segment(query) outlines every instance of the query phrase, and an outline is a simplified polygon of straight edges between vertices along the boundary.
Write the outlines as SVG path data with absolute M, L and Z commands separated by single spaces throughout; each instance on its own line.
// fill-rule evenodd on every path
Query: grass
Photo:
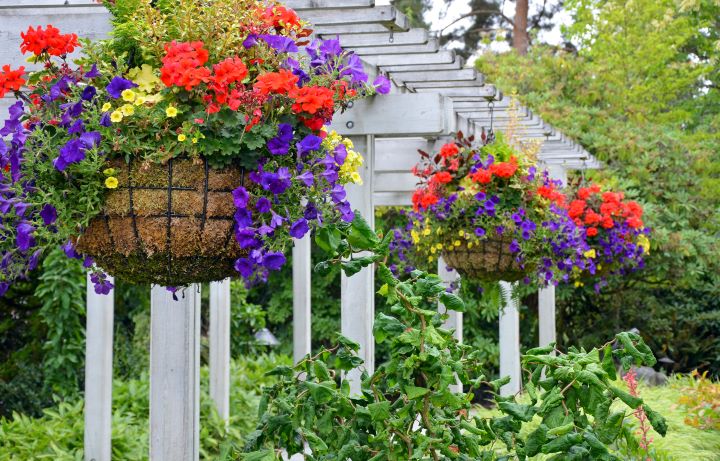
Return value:
M 678 405 L 678 401 L 689 384 L 690 377 L 671 377 L 667 386 L 654 387 L 643 385 L 638 386 L 640 395 L 651 408 L 660 413 L 666 418 L 668 426 L 667 436 L 663 437 L 651 430 L 653 441 L 651 445 L 656 454 L 651 457 L 651 461 L 720 461 L 720 431 L 696 428 L 685 423 L 687 413 L 684 407 Z M 479 417 L 489 417 L 496 414 L 495 410 L 489 410 L 478 406 L 477 413 Z M 551 456 L 539 455 L 531 459 L 541 461 Z M 645 461 L 640 458 L 628 456 L 623 459 L 635 461 Z M 534 430 L 533 424 L 539 424 L 535 421 L 523 430 L 528 431 Z M 623 382 L 617 382 L 618 387 L 625 387 Z M 618 403 L 618 408 L 623 404 Z

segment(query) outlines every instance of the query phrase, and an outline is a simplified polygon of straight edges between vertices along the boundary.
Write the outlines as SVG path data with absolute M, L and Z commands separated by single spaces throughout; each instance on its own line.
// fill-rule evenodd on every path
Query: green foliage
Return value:
M 720 383 L 714 382 L 707 377 L 707 373 L 700 374 L 695 370 L 688 378 L 688 386 L 683 388 L 683 394 L 678 401 L 686 410 L 688 414 L 685 419 L 685 423 L 691 426 L 720 431 Z
M 613 402 L 621 401 L 633 410 L 644 402 L 614 386 L 601 358 L 600 350 L 570 349 L 567 354 L 555 354 L 553 347 L 531 349 L 522 359 L 530 403 L 525 403 L 513 397 L 495 397 L 501 416 L 482 418 L 471 415 L 472 389 L 487 383 L 496 393 L 508 379 L 487 382 L 479 355 L 470 346 L 459 344 L 450 331 L 441 327 L 448 317 L 431 308 L 441 299 L 463 311 L 465 306 L 459 297 L 449 294 L 439 277 L 415 270 L 407 281 L 396 279 L 385 265 L 380 262 L 376 272 L 383 286 L 379 292 L 386 300 L 391 314 L 379 313 L 373 326 L 376 342 L 386 344 L 391 357 L 371 375 L 363 373 L 360 394 L 351 393 L 347 373 L 363 363 L 356 355 L 359 345 L 340 335 L 335 345 L 303 360 L 295 368 L 279 367 L 273 374 L 280 377 L 280 382 L 265 389 L 259 412 L 260 420 L 245 449 L 244 460 L 274 460 L 281 448 L 291 455 L 305 452 L 306 446 L 313 452 L 305 457 L 312 460 L 372 460 L 449 459 L 468 460 L 525 459 L 540 453 L 553 455 L 552 460 L 620 460 L 608 448 L 622 436 L 634 441 L 633 434 L 622 429 L 627 410 L 611 411 Z M 387 253 L 386 237 L 372 233 L 357 213 L 355 222 L 335 228 L 342 237 L 338 245 L 323 244 L 336 248 L 329 256 L 348 273 L 353 273 L 357 267 L 373 264 Z M 654 356 L 636 333 L 622 333 L 604 347 L 605 354 L 612 355 L 623 364 L 654 364 Z M 648 409 L 654 428 L 664 436 L 666 427 L 662 417 Z M 523 426 L 540 417 L 540 425 L 528 435 L 522 433 Z M 450 386 L 458 382 L 470 389 L 467 393 L 455 393 Z M 355 258 L 355 252 L 369 252 L 370 256 Z M 507 450 L 508 456 L 498 456 L 496 449 Z
M 47 328 L 47 338 L 43 347 L 45 351 L 43 367 L 46 385 L 50 392 L 64 398 L 75 396 L 81 387 L 84 374 L 85 340 L 85 294 L 86 284 L 85 273 L 79 260 L 67 258 L 61 249 L 56 249 L 48 255 L 43 265 L 43 273 L 39 276 L 40 281 L 35 294 L 43 303 L 39 313 Z
M 259 386 L 273 383 L 274 379 L 264 374 L 279 363 L 289 363 L 289 359 L 279 356 L 261 356 L 255 359 L 233 362 L 231 372 L 231 417 L 228 425 L 220 419 L 207 393 L 208 385 L 207 369 L 203 369 L 201 375 L 201 460 L 221 460 L 221 454 L 240 444 L 244 436 L 252 430 L 256 421 L 256 410 L 259 400 Z M 9 419 L 0 419 L 0 461 L 47 459 L 62 461 L 75 461 L 83 458 L 83 400 L 71 402 L 62 402 L 55 407 L 46 409 L 39 419 L 16 413 Z M 147 461 L 148 446 L 149 378 L 147 373 L 143 373 L 139 380 L 115 381 L 113 392 L 113 413 L 112 430 L 113 458 L 125 461 Z
M 701 369 L 720 374 L 720 321 L 719 312 L 720 286 L 717 233 L 720 229 L 717 210 L 720 199 L 720 153 L 718 89 L 713 85 L 720 49 L 708 45 L 717 43 L 717 32 L 708 25 L 717 20 L 718 7 L 712 2 L 696 1 L 681 2 L 640 0 L 625 8 L 625 1 L 594 2 L 579 0 L 566 3 L 577 22 L 566 32 L 583 45 L 578 55 L 536 45 L 525 58 L 515 54 L 483 55 L 476 64 L 491 81 L 507 92 L 516 89 L 521 100 L 550 123 L 582 145 L 605 164 L 605 169 L 592 173 L 593 179 L 610 187 L 626 190 L 629 198 L 641 200 L 646 206 L 645 222 L 652 228 L 651 247 L 644 271 L 631 277 L 615 278 L 598 295 L 592 286 L 580 288 L 564 287 L 559 290 L 558 314 L 561 344 L 592 345 L 612 337 L 617 332 L 636 326 L 653 350 L 674 360 L 679 370 Z

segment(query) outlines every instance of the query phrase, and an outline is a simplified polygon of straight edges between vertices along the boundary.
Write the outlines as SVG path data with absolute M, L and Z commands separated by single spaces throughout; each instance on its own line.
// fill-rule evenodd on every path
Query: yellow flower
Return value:
M 118 186 L 118 180 L 116 177 L 110 176 L 112 177 L 108 177 L 105 181 L 105 186 L 109 189 L 116 189 Z
M 651 247 L 649 239 L 643 234 L 642 234 L 638 237 L 638 241 L 637 244 L 642 248 L 643 248 L 645 254 L 649 254 L 650 253 L 650 249 Z
M 470 249 L 475 245 L 471 242 L 468 242 L 467 247 L 469 249 Z
M 465 237 L 465 232 L 464 230 L 460 230 L 458 233 L 459 236 L 461 237 Z
M 122 121 L 124 117 L 122 112 L 118 110 L 117 110 L 113 112 L 110 117 L 112 122 L 114 123 L 118 123 Z
M 139 106 L 143 105 L 147 102 L 147 98 L 145 96 L 139 95 L 138 95 L 136 99 L 134 104 L 137 106 Z
M 575 285 L 576 288 L 581 287 L 585 286 L 584 285 L 584 283 L 579 281 L 576 281 L 574 285 Z
M 108 168 L 103 171 L 103 175 L 104 174 L 107 176 L 111 176 L 115 174 L 116 170 L 113 168 Z
M 127 102 L 132 102 L 136 99 L 136 94 L 133 90 L 129 89 L 125 89 L 127 90 L 122 91 L 121 95 L 123 100 Z
M 185 134 L 179 134 L 177 138 L 178 140 L 178 141 L 182 142 L 186 141 L 187 138 Z
M 363 182 L 362 178 L 358 172 L 352 172 L 351 175 L 351 179 L 353 183 L 361 185 L 363 184 Z
M 132 81 L 138 85 L 139 91 L 146 93 L 152 92 L 160 82 L 160 80 L 155 73 L 155 71 L 149 64 L 144 64 L 139 68 L 131 69 L 128 73 L 128 75 Z
M 166 116 L 170 118 L 173 118 L 177 116 L 178 114 L 179 113 L 177 108 L 173 106 L 169 106 L 166 110 Z
M 459 240 L 457 240 L 453 242 L 454 246 L 458 247 L 461 246 L 461 241 Z
M 193 137 L 195 138 L 191 138 L 193 139 L 191 140 L 193 144 L 196 144 L 198 142 L 198 138 L 197 137 Z
M 427 236 L 431 235 L 431 229 L 429 228 L 425 228 L 422 233 L 423 236 Z
M 585 252 L 584 255 L 587 258 L 592 258 L 590 259 L 596 258 L 596 250 L 594 249 L 592 249 Z
M 420 236 L 417 231 L 413 229 L 412 231 L 411 229 L 411 235 L 413 243 L 416 244 L 420 242 Z
M 106 112 L 110 110 L 112 108 L 112 104 L 108 102 L 107 102 L 101 107 L 102 112 Z
M 132 116 L 135 112 L 135 110 L 133 106 L 129 104 L 125 104 L 127 105 L 123 105 L 120 109 L 122 112 L 123 116 Z

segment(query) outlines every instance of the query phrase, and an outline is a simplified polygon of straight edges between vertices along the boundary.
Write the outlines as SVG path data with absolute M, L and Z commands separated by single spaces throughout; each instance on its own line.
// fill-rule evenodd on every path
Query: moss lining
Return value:
M 169 166 L 134 162 L 129 165 L 121 161 L 113 161 L 110 166 L 115 169 L 120 187 L 108 192 L 103 214 L 92 221 L 86 231 L 77 241 L 78 251 L 94 258 L 98 265 L 116 277 L 130 283 L 152 283 L 175 286 L 219 280 L 235 275 L 234 261 L 244 254 L 233 237 L 235 209 L 231 192 L 243 182 L 241 169 L 237 168 L 222 170 L 209 169 L 206 183 L 205 165 L 179 159 L 172 164 L 172 212 L 170 233 L 168 237 L 168 200 Z
M 445 262 L 463 276 L 471 279 L 487 281 L 501 281 L 514 282 L 522 279 L 532 270 L 528 267 L 522 268 L 508 248 L 512 240 L 506 238 L 497 240 L 493 239 L 484 240 L 476 244 L 471 248 L 467 248 L 467 242 L 463 242 L 460 246 L 442 252 Z M 453 243 L 446 243 L 444 247 L 449 248 Z

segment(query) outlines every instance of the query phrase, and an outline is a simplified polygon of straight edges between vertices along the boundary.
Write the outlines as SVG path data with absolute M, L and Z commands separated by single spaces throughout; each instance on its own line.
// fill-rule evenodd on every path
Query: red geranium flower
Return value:
M 487 184 L 491 182 L 493 177 L 493 173 L 489 170 L 483 169 L 479 169 L 474 173 L 470 176 L 471 180 L 477 183 L 483 184 Z
M 430 182 L 432 183 L 439 184 L 446 184 L 451 182 L 452 180 L 452 176 L 449 172 L 443 171 L 437 173 L 430 178 Z
M 5 94 L 11 91 L 19 91 L 26 81 L 22 77 L 25 71 L 25 68 L 21 66 L 16 70 L 11 70 L 10 65 L 4 65 L 0 74 L 0 98 L 5 96 Z
M 412 199 L 415 211 L 418 211 L 420 208 L 424 209 L 438 202 L 439 198 L 426 189 L 419 189 L 414 192 Z
M 278 72 L 267 73 L 258 76 L 256 83 L 254 85 L 254 89 L 264 95 L 267 95 L 271 93 L 278 94 L 286 94 L 296 87 L 296 85 L 299 79 L 290 71 L 286 69 L 282 69 Z
M 291 91 L 290 96 L 296 100 L 292 108 L 294 112 L 299 113 L 305 112 L 313 115 L 321 111 L 329 113 L 331 116 L 334 109 L 334 91 L 328 88 L 320 87 L 304 87 Z
M 198 85 L 209 80 L 211 73 L 211 69 L 202 66 L 207 62 L 209 54 L 207 50 L 203 48 L 204 43 L 200 41 L 192 42 L 178 42 L 174 41 L 169 44 L 165 44 L 166 56 L 162 59 L 163 65 L 161 69 L 161 79 L 167 87 L 176 86 L 183 87 L 189 91 Z
M 52 56 L 62 56 L 73 52 L 76 47 L 80 47 L 77 34 L 60 34 L 60 30 L 51 25 L 47 25 L 44 31 L 41 25 L 36 29 L 31 27 L 24 33 L 20 34 L 23 40 L 21 47 L 23 55 L 29 51 L 38 56 L 45 52 Z
M 570 205 L 568 212 L 569 217 L 574 219 L 582 216 L 585 211 L 587 204 L 584 200 L 573 200 Z
M 226 87 L 234 83 L 242 82 L 248 76 L 248 69 L 242 60 L 238 57 L 231 57 L 233 58 L 228 58 L 213 66 L 214 74 L 212 77 L 212 82 L 216 85 L 222 87 Z
M 518 165 L 516 157 L 511 157 L 509 162 L 501 162 L 490 165 L 490 171 L 494 174 L 502 178 L 510 178 L 515 174 L 518 169 Z
M 598 232 L 598 229 L 594 227 L 591 227 L 587 229 L 587 235 L 588 237 L 592 237 L 597 236 Z
M 441 157 L 446 158 L 452 157 L 458 154 L 459 150 L 458 146 L 454 143 L 448 143 L 444 145 L 443 145 L 440 152 Z

